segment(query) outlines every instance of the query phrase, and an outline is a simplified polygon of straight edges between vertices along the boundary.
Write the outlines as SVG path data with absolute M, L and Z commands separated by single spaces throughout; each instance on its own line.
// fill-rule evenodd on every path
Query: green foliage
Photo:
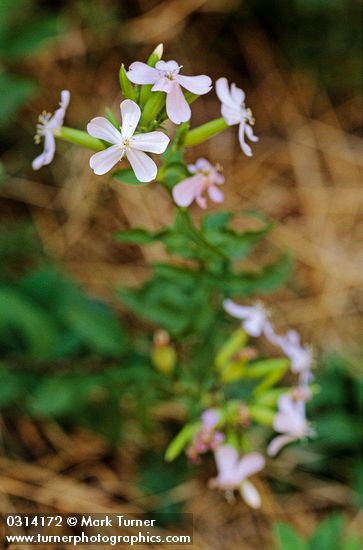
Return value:
M 8 124 L 20 107 L 32 97 L 36 89 L 34 82 L 26 76 L 18 75 L 7 69 L 7 65 L 13 64 L 22 61 L 39 50 L 64 29 L 62 17 L 53 13 L 47 13 L 44 9 L 38 10 L 39 2 L 35 0 L 3 0 L 0 4 L 0 57 L 2 69 L 0 73 L 0 90 L 1 104 L 0 115 L 0 127 Z
M 0 90 L 1 104 L 2 102 L 0 113 L 0 126 L 7 124 L 18 109 L 30 99 L 36 88 L 34 83 L 29 78 L 12 74 L 7 72 L 0 72 Z
M 281 257 L 274 263 L 255 272 L 234 271 L 234 261 L 245 258 L 255 243 L 262 239 L 272 227 L 270 223 L 263 220 L 259 229 L 238 233 L 229 226 L 232 218 L 232 213 L 222 212 L 205 215 L 199 228 L 194 226 L 188 212 L 182 209 L 178 209 L 173 225 L 158 232 L 150 232 L 142 227 L 122 231 L 117 234 L 117 240 L 132 244 L 151 244 L 162 241 L 170 255 L 176 255 L 195 262 L 194 267 L 179 267 L 167 264 L 154 264 L 154 275 L 142 288 L 135 290 L 123 289 L 118 292 L 123 302 L 139 316 L 167 330 L 174 336 L 181 336 L 191 332 L 199 333 L 207 330 L 215 318 L 223 298 L 234 294 L 249 295 L 258 292 L 268 292 L 273 290 L 285 281 L 292 267 L 289 257 Z
M 361 451 L 363 444 L 363 431 L 360 419 L 362 381 L 349 360 L 339 355 L 331 355 L 324 358 L 322 366 L 322 372 L 318 380 L 320 390 L 314 397 L 308 408 L 308 415 L 314 419 L 314 428 L 317 436 L 310 441 L 309 446 L 313 459 L 304 465 L 304 469 L 321 477 L 335 480 L 346 483 L 356 490 L 357 505 L 363 504 L 358 499 L 362 493 L 360 485 L 361 479 L 359 472 L 361 468 Z
M 273 529 L 277 545 L 273 550 L 358 550 L 361 548 L 358 534 L 351 532 L 347 533 L 344 527 L 344 517 L 340 514 L 336 513 L 329 516 L 319 524 L 309 538 L 305 539 L 293 528 L 286 523 L 278 522 L 274 524 Z
M 103 304 L 87 297 L 77 286 L 54 269 L 45 268 L 29 274 L 18 281 L 16 285 L 0 285 L 0 350 L 3 355 L 22 356 L 39 360 L 60 357 L 77 357 L 87 352 L 110 357 L 121 356 L 125 342 L 124 334 L 114 313 Z

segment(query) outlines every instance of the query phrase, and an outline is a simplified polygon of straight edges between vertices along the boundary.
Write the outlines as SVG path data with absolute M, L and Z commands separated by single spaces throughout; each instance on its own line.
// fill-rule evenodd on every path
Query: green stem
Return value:
M 222 258 L 224 260 L 229 262 L 229 258 L 221 251 L 209 242 L 205 238 L 202 232 L 198 228 L 194 226 L 191 220 L 187 214 L 184 208 L 178 207 L 177 208 L 187 223 L 192 233 L 198 241 L 215 254 Z
M 67 127 L 60 127 L 55 133 L 55 137 L 71 143 L 83 146 L 89 148 L 93 150 L 98 151 L 104 150 L 107 146 L 104 142 L 98 139 L 91 136 L 86 132 L 79 130 Z
M 184 141 L 184 146 L 188 147 L 196 145 L 201 143 L 220 133 L 229 127 L 222 117 L 211 121 L 189 131 Z

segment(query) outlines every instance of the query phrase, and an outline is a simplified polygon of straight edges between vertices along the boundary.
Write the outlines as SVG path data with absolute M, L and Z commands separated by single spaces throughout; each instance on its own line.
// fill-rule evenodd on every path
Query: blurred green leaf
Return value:
M 36 87 L 34 83 L 29 79 L 25 77 L 17 76 L 4 72 L 0 72 L 0 95 L 1 99 L 0 120 L 0 126 L 8 124 L 19 108 L 30 99 L 34 92 Z
M 273 527 L 275 538 L 278 544 L 277 550 L 309 550 L 308 544 L 306 543 L 294 529 L 285 523 L 280 522 L 276 522 Z
M 51 357 L 56 346 L 58 338 L 56 326 L 51 317 L 35 304 L 28 300 L 26 296 L 23 296 L 9 288 L 4 287 L 0 287 L 0 339 L 1 337 L 1 332 L 9 328 L 17 331 L 25 341 L 28 355 L 33 358 L 42 359 Z
M 309 550 L 337 550 L 340 548 L 339 541 L 343 525 L 343 518 L 341 514 L 332 514 L 332 515 L 319 524 L 309 541 Z

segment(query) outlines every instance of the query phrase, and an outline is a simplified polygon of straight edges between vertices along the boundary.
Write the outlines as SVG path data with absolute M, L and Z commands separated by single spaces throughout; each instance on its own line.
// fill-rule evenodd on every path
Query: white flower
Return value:
M 37 132 L 35 138 L 35 143 L 40 143 L 42 137 L 44 137 L 44 149 L 42 153 L 32 161 L 32 169 L 37 170 L 44 166 L 50 164 L 52 161 L 56 150 L 54 132 L 62 126 L 65 115 L 70 99 L 70 92 L 67 90 L 61 90 L 61 96 L 60 105 L 53 115 L 44 111 L 39 117 L 37 127 Z
M 255 487 L 247 478 L 263 469 L 265 465 L 265 459 L 259 452 L 253 452 L 245 455 L 241 458 L 235 448 L 230 445 L 223 445 L 218 447 L 214 452 L 218 473 L 217 477 L 211 480 L 210 485 L 227 491 L 232 491 L 235 489 L 239 489 L 246 503 L 253 508 L 259 508 L 261 504 L 260 495 Z
M 157 131 L 145 133 L 134 134 L 141 116 L 141 112 L 139 107 L 134 101 L 127 99 L 120 104 L 122 124 L 120 130 L 116 129 L 105 117 L 97 117 L 91 120 L 87 126 L 88 133 L 92 136 L 112 144 L 112 146 L 93 155 L 90 160 L 90 166 L 97 175 L 102 175 L 110 171 L 125 155 L 132 167 L 138 180 L 142 182 L 148 182 L 154 180 L 157 174 L 157 167 L 155 163 L 145 152 L 162 154 L 168 146 L 169 139 L 164 133 Z
M 222 104 L 221 109 L 221 114 L 228 125 L 234 125 L 239 124 L 239 139 L 242 151 L 248 156 L 252 156 L 252 151 L 250 146 L 245 141 L 245 135 L 251 142 L 257 142 L 259 138 L 254 135 L 252 127 L 254 123 L 254 119 L 251 110 L 245 106 L 245 94 L 243 90 L 239 88 L 232 82 L 230 90 L 229 88 L 227 78 L 219 78 L 216 82 L 216 93 Z
M 285 354 L 291 361 L 291 369 L 293 373 L 309 373 L 313 360 L 313 354 L 312 349 L 308 346 L 302 346 L 300 342 L 300 335 L 295 331 L 291 330 L 284 336 L 279 336 L 277 342 Z
M 189 120 L 191 116 L 191 110 L 182 92 L 181 87 L 186 89 L 195 94 L 200 95 L 210 92 L 212 80 L 207 75 L 189 76 L 185 76 L 179 74 L 181 68 L 176 61 L 172 60 L 166 62 L 161 60 L 156 63 L 155 67 L 151 67 L 145 63 L 139 62 L 132 63 L 127 74 L 128 79 L 135 84 L 143 84 L 153 85 L 152 91 L 161 91 L 167 93 L 166 104 L 166 110 L 169 118 L 176 124 Z
M 278 411 L 274 418 L 273 425 L 274 429 L 282 434 L 284 434 L 274 438 L 269 445 L 267 451 L 270 456 L 275 456 L 283 446 L 296 440 L 302 439 L 310 435 L 314 434 L 306 419 L 305 408 L 305 399 L 295 399 L 289 394 L 284 394 L 280 396 L 278 403 Z
M 250 336 L 257 337 L 263 333 L 267 322 L 267 313 L 264 307 L 258 303 L 253 306 L 241 306 L 235 303 L 232 300 L 226 299 L 223 304 L 225 311 L 234 317 L 243 320 L 242 324 L 244 329 Z

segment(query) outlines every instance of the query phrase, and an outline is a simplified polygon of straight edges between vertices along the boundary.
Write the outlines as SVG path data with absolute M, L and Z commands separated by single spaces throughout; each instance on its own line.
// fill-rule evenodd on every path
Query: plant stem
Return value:
M 107 147 L 104 142 L 98 139 L 91 136 L 86 132 L 79 130 L 67 127 L 60 127 L 55 133 L 56 137 L 63 140 L 74 144 L 83 146 L 96 151 L 101 151 Z
M 184 141 L 183 145 L 187 147 L 193 146 L 201 143 L 220 133 L 225 130 L 228 126 L 223 117 L 216 119 L 202 125 L 189 131 Z

